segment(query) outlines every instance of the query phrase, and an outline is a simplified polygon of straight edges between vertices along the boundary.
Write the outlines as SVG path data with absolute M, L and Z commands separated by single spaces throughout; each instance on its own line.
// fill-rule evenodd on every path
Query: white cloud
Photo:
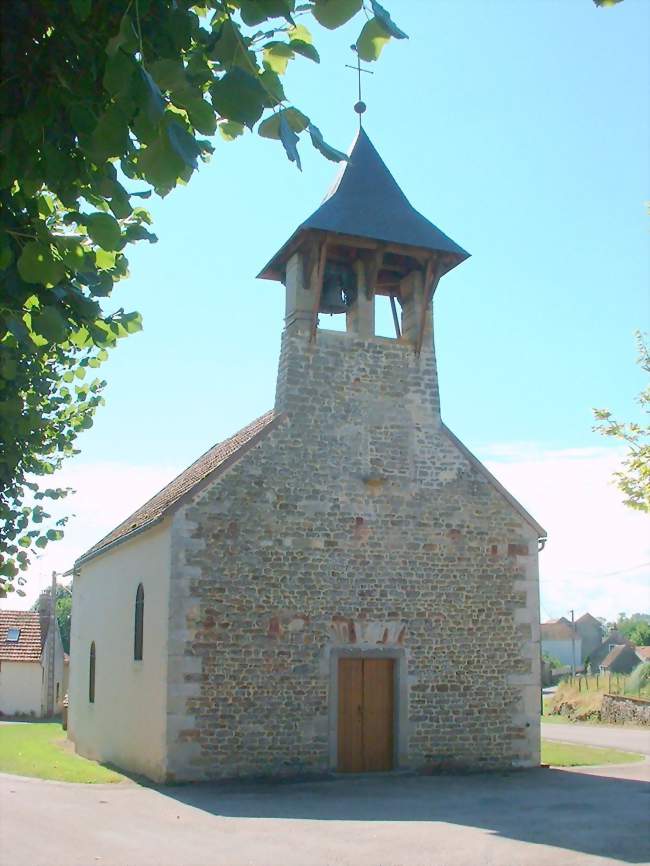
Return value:
M 479 449 L 483 459 L 492 472 L 547 530 L 550 539 L 540 558 L 542 619 L 565 615 L 573 607 L 577 616 L 588 610 L 594 615 L 612 619 L 620 612 L 650 611 L 650 524 L 647 515 L 623 506 L 622 497 L 611 476 L 619 467 L 624 450 L 608 448 L 545 449 L 534 443 L 500 443 Z

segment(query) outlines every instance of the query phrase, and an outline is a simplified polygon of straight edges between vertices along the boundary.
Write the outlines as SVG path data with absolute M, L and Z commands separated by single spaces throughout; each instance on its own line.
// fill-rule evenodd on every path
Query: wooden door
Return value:
M 394 666 L 393 659 L 355 658 L 339 659 L 338 678 L 338 769 L 342 772 L 364 772 L 389 770 L 393 768 Z

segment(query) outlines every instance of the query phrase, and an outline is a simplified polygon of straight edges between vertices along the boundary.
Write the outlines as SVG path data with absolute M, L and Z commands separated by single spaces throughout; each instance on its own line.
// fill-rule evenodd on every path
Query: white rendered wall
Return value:
M 170 574 L 170 534 L 168 524 L 162 523 L 82 565 L 74 580 L 73 594 L 69 692 L 69 734 L 79 754 L 160 780 L 164 779 L 166 763 L 166 697 L 168 618 Z M 143 661 L 134 661 L 134 612 L 137 587 L 140 582 L 144 588 L 144 620 Z M 92 641 L 96 646 L 95 703 L 89 703 L 89 654 Z
M 33 713 L 39 717 L 42 711 L 41 698 L 43 677 L 42 668 L 40 662 L 16 662 L 2 661 L 0 671 L 0 712 L 5 715 L 24 714 Z
M 542 652 L 557 659 L 564 665 L 572 666 L 573 661 L 572 640 L 554 640 L 542 639 Z M 581 638 L 576 636 L 575 643 L 575 661 L 576 665 L 581 665 Z

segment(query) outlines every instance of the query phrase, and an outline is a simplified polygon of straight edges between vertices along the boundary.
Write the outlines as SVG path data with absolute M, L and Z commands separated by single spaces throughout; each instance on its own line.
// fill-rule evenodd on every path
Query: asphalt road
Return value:
M 160 789 L 140 787 L 132 783 L 115 786 L 85 786 L 0 776 L 0 863 L 4 866 L 604 866 L 647 863 L 650 859 L 650 840 L 647 832 L 649 763 L 587 773 L 544 769 L 496 775 L 418 777 L 392 775 L 329 780 L 320 782 L 225 786 L 191 785 Z
M 575 723 L 559 724 L 542 724 L 542 738 L 594 746 L 609 747 L 644 754 L 650 756 L 650 729 L 633 728 L 616 726 L 591 725 Z

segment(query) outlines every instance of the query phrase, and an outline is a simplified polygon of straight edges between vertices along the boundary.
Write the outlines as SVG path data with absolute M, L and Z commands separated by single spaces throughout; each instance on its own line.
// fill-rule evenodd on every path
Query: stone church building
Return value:
M 332 191 L 259 274 L 285 285 L 286 307 L 274 408 L 206 453 L 77 561 L 74 581 L 69 730 L 78 752 L 161 781 L 402 769 L 429 771 L 442 767 L 498 768 L 539 764 L 540 649 L 537 559 L 545 532 L 441 421 L 432 327 L 432 298 L 440 279 L 468 254 L 411 206 L 362 129 Z M 374 335 L 374 295 L 389 297 L 396 330 L 394 339 Z M 325 330 L 326 312 L 344 317 L 346 330 Z

